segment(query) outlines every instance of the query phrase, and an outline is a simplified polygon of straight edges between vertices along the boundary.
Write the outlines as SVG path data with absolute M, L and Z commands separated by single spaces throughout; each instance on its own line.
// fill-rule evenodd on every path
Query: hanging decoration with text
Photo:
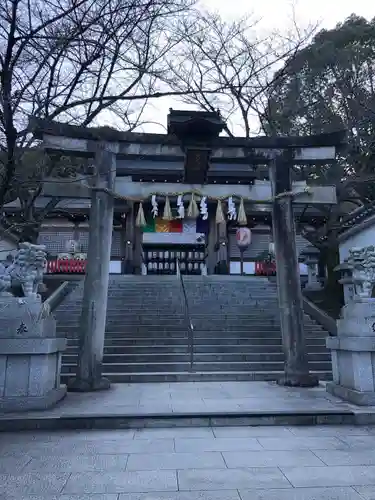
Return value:
M 174 193 L 171 195 L 152 194 L 149 200 L 149 204 L 144 205 L 147 200 L 139 201 L 138 209 L 136 219 L 136 225 L 139 227 L 145 227 L 149 225 L 148 218 L 148 214 L 154 220 L 160 220 L 168 222 L 176 220 L 192 219 L 192 220 L 200 218 L 204 221 L 208 221 L 208 200 L 216 201 L 216 214 L 215 219 L 218 224 L 223 223 L 227 220 L 237 222 L 238 226 L 247 226 L 247 218 L 243 198 L 238 199 L 234 196 L 229 196 L 226 198 L 214 198 L 201 195 L 194 193 L 181 193 L 177 195 Z M 159 216 L 159 204 L 162 208 L 162 217 Z M 170 198 L 175 198 L 171 203 Z M 187 207 L 185 210 L 185 203 L 187 203 Z M 146 207 L 148 207 L 149 214 Z

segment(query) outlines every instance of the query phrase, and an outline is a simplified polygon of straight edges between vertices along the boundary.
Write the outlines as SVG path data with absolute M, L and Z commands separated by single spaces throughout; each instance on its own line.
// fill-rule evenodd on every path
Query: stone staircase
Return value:
M 282 350 L 276 286 L 264 278 L 224 276 L 194 276 L 184 277 L 190 315 L 194 329 L 193 370 L 190 370 L 189 341 L 186 312 L 181 285 L 176 276 L 118 276 L 110 278 L 103 372 L 112 382 L 145 382 L 215 380 L 275 380 L 282 374 L 284 357 Z M 56 311 L 59 334 L 69 338 L 68 348 L 63 357 L 62 374 L 63 383 L 75 372 L 78 347 L 77 333 L 82 294 L 82 284 L 64 302 Z M 330 355 L 325 346 L 326 332 L 309 317 L 305 316 L 306 337 L 311 371 L 318 374 L 321 379 L 331 379 Z

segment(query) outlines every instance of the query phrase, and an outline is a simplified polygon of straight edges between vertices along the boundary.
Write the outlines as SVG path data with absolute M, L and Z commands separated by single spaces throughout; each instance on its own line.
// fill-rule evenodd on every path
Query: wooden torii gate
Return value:
M 154 192 L 167 195 L 173 192 L 189 192 L 198 191 L 204 196 L 224 197 L 226 193 L 248 199 L 258 203 L 268 199 L 272 207 L 272 212 L 282 337 L 285 359 L 284 377 L 278 382 L 290 386 L 311 387 L 318 384 L 318 379 L 309 372 L 305 344 L 302 297 L 296 249 L 296 235 L 293 211 L 293 199 L 298 196 L 298 203 L 321 204 L 327 205 L 336 203 L 336 191 L 334 186 L 315 186 L 307 189 L 301 188 L 301 184 L 291 182 L 291 166 L 297 163 L 301 164 L 316 163 L 327 164 L 335 161 L 337 149 L 344 144 L 345 132 L 340 132 L 316 136 L 271 138 L 267 137 L 252 138 L 247 140 L 247 148 L 253 151 L 253 157 L 249 157 L 249 163 L 267 164 L 270 170 L 270 183 L 261 186 L 231 185 L 197 185 L 132 182 L 131 178 L 116 178 L 116 157 L 123 152 L 125 143 L 129 143 L 129 135 L 115 134 L 111 137 L 101 135 L 99 131 L 44 121 L 32 121 L 29 126 L 35 137 L 42 140 L 44 149 L 48 152 L 55 152 L 93 158 L 96 166 L 95 177 L 89 185 L 85 182 L 75 184 L 70 181 L 47 180 L 44 184 L 42 195 L 56 197 L 91 198 L 91 205 L 88 256 L 84 286 L 84 293 L 80 323 L 80 349 L 76 376 L 69 384 L 69 389 L 82 392 L 108 389 L 111 383 L 102 376 L 102 365 L 106 317 L 114 196 L 144 199 Z

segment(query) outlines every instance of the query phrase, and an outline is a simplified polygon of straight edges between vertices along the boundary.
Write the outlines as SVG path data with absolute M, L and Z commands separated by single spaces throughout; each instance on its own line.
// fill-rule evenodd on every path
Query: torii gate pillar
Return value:
M 303 387 L 313 387 L 319 384 L 318 378 L 310 374 L 305 343 L 303 303 L 297 254 L 296 249 L 296 231 L 293 210 L 293 203 L 292 196 L 277 196 L 290 191 L 292 186 L 290 169 L 293 157 L 285 151 L 276 154 L 270 166 L 270 176 L 273 196 L 272 221 L 275 249 L 278 295 L 282 338 L 285 357 L 284 377 L 279 381 L 280 385 Z
M 68 391 L 86 392 L 109 389 L 110 381 L 102 376 L 102 365 L 104 346 L 108 291 L 110 255 L 112 242 L 113 218 L 113 212 L 114 202 L 113 197 L 102 190 L 98 190 L 94 188 L 91 192 L 90 227 L 89 232 L 88 255 L 84 285 L 84 290 L 79 333 L 79 356 L 76 377 L 68 382 Z M 95 159 L 96 172 L 95 187 L 113 189 L 116 176 L 116 155 L 110 151 L 110 145 L 100 144 Z

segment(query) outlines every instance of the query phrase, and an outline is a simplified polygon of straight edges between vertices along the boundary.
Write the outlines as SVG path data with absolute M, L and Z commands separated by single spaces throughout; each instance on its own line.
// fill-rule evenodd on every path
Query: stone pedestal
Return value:
M 327 391 L 332 394 L 345 400 L 358 405 L 375 405 L 375 299 L 358 297 L 342 308 L 342 318 L 337 321 L 338 337 L 329 337 L 326 342 L 327 347 L 331 350 L 333 378 L 333 382 L 327 384 Z
M 56 338 L 56 321 L 48 311 L 44 311 L 40 296 L 32 297 L 16 298 L 12 296 L 1 296 L 0 301 L 0 411 L 7 412 L 38 410 L 48 409 L 64 397 L 66 393 L 66 387 L 60 384 L 61 352 L 66 348 L 66 339 Z
M 313 291 L 321 290 L 322 286 L 318 278 L 318 265 L 320 252 L 315 246 L 309 245 L 301 252 L 301 256 L 303 263 L 307 266 L 308 274 L 308 280 L 304 290 Z
M 335 272 L 339 272 L 341 276 L 338 282 L 343 285 L 344 297 L 344 301 L 347 305 L 354 297 L 354 286 L 352 274 L 352 267 L 346 260 L 344 262 L 335 267 L 334 270 Z
M 309 291 L 317 291 L 322 289 L 322 284 L 318 281 L 317 276 L 317 270 L 318 262 L 315 261 L 305 260 L 305 263 L 307 267 L 308 275 L 308 280 L 305 289 Z

